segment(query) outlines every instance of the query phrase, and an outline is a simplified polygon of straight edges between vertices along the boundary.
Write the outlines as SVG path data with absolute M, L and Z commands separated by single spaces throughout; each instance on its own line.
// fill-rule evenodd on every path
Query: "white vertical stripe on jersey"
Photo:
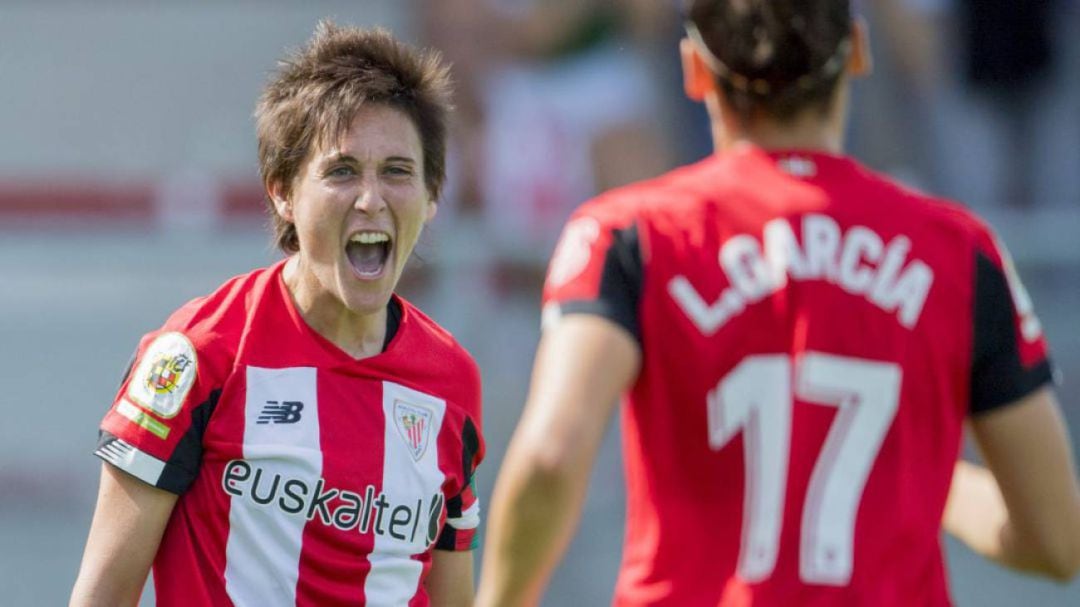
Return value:
M 385 440 L 382 491 L 394 503 L 410 504 L 422 499 L 420 530 L 413 542 L 395 539 L 388 534 L 375 534 L 374 552 L 368 557 L 371 568 L 365 581 L 365 596 L 369 606 L 405 605 L 416 594 L 423 564 L 410 558 L 427 550 L 428 508 L 434 496 L 439 493 L 445 476 L 439 468 L 437 442 L 443 421 L 446 405 L 444 400 L 391 382 L 383 381 L 383 409 L 385 417 Z M 414 457 L 407 433 L 400 430 L 395 416 L 396 402 L 409 407 L 427 410 L 431 413 L 424 439 L 423 450 L 418 458 Z
M 259 495 L 265 495 L 275 473 L 287 478 L 318 479 L 322 473 L 322 458 L 320 446 L 316 369 L 308 367 L 276 369 L 248 367 L 243 448 L 244 458 L 253 469 L 261 468 L 264 475 Z M 307 520 L 303 515 L 291 515 L 273 505 L 261 506 L 251 501 L 250 489 L 244 497 L 232 496 L 229 515 L 230 528 L 226 551 L 225 581 L 227 593 L 235 605 L 257 605 L 261 607 L 295 605 L 303 531 Z M 275 424 L 264 417 L 264 423 L 257 423 L 269 403 L 303 402 L 299 420 L 292 421 L 288 415 Z

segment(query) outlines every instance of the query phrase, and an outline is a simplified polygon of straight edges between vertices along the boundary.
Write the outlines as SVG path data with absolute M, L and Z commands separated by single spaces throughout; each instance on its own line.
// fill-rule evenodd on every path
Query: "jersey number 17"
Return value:
M 850 581 L 853 564 L 854 526 L 860 500 L 870 471 L 897 410 L 902 373 L 899 365 L 808 351 L 794 360 L 787 354 L 752 355 L 745 358 L 727 374 L 707 396 L 707 406 L 710 447 L 719 451 L 741 431 L 744 437 L 746 486 L 738 575 L 749 583 L 767 580 L 776 565 L 784 507 L 794 399 L 840 408 L 812 473 L 802 515 L 800 549 L 800 579 L 807 583 L 843 586 Z

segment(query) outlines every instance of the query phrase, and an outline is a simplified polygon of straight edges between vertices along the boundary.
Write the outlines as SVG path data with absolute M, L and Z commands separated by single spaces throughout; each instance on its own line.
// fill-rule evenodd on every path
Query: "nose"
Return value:
M 359 211 L 368 215 L 376 215 L 386 207 L 386 203 L 382 196 L 377 183 L 373 180 L 366 179 L 361 183 L 360 188 L 354 203 L 354 208 Z

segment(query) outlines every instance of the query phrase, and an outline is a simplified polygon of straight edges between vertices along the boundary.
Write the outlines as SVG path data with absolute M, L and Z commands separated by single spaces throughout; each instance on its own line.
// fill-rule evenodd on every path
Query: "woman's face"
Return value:
M 378 312 L 386 306 L 425 223 L 434 217 L 436 206 L 425 186 L 422 146 L 419 135 L 411 119 L 401 111 L 385 105 L 368 105 L 360 109 L 347 132 L 335 146 L 315 150 L 297 176 L 287 199 L 274 196 L 278 214 L 295 225 L 299 241 L 298 286 L 304 295 L 296 294 L 323 312 L 333 313 L 340 304 L 354 314 L 364 315 Z

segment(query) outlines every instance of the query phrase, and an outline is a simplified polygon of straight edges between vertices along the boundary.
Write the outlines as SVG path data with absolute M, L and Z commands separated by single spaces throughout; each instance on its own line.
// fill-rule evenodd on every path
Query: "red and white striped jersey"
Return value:
M 544 294 L 546 317 L 582 312 L 609 318 L 638 339 L 643 365 L 623 407 L 624 450 L 628 492 L 626 547 L 615 599 L 616 605 L 729 606 L 769 605 L 938 606 L 949 604 L 940 540 L 940 524 L 965 418 L 1014 401 L 1051 380 L 1045 341 L 1029 300 L 1005 253 L 984 224 L 963 208 L 909 191 L 843 157 L 741 147 L 653 180 L 608 193 L 582 206 L 570 220 L 552 261 Z
M 470 484 L 484 450 L 480 432 L 480 379 L 474 360 L 448 333 L 397 295 L 390 305 L 400 323 L 382 354 L 357 361 L 308 327 L 295 308 L 281 277 L 284 262 L 231 280 L 214 293 L 186 304 L 140 343 L 133 366 L 103 422 L 97 456 L 150 484 L 180 495 L 153 565 L 158 605 L 428 605 L 422 583 L 431 565 L 431 549 L 472 550 L 480 508 Z

